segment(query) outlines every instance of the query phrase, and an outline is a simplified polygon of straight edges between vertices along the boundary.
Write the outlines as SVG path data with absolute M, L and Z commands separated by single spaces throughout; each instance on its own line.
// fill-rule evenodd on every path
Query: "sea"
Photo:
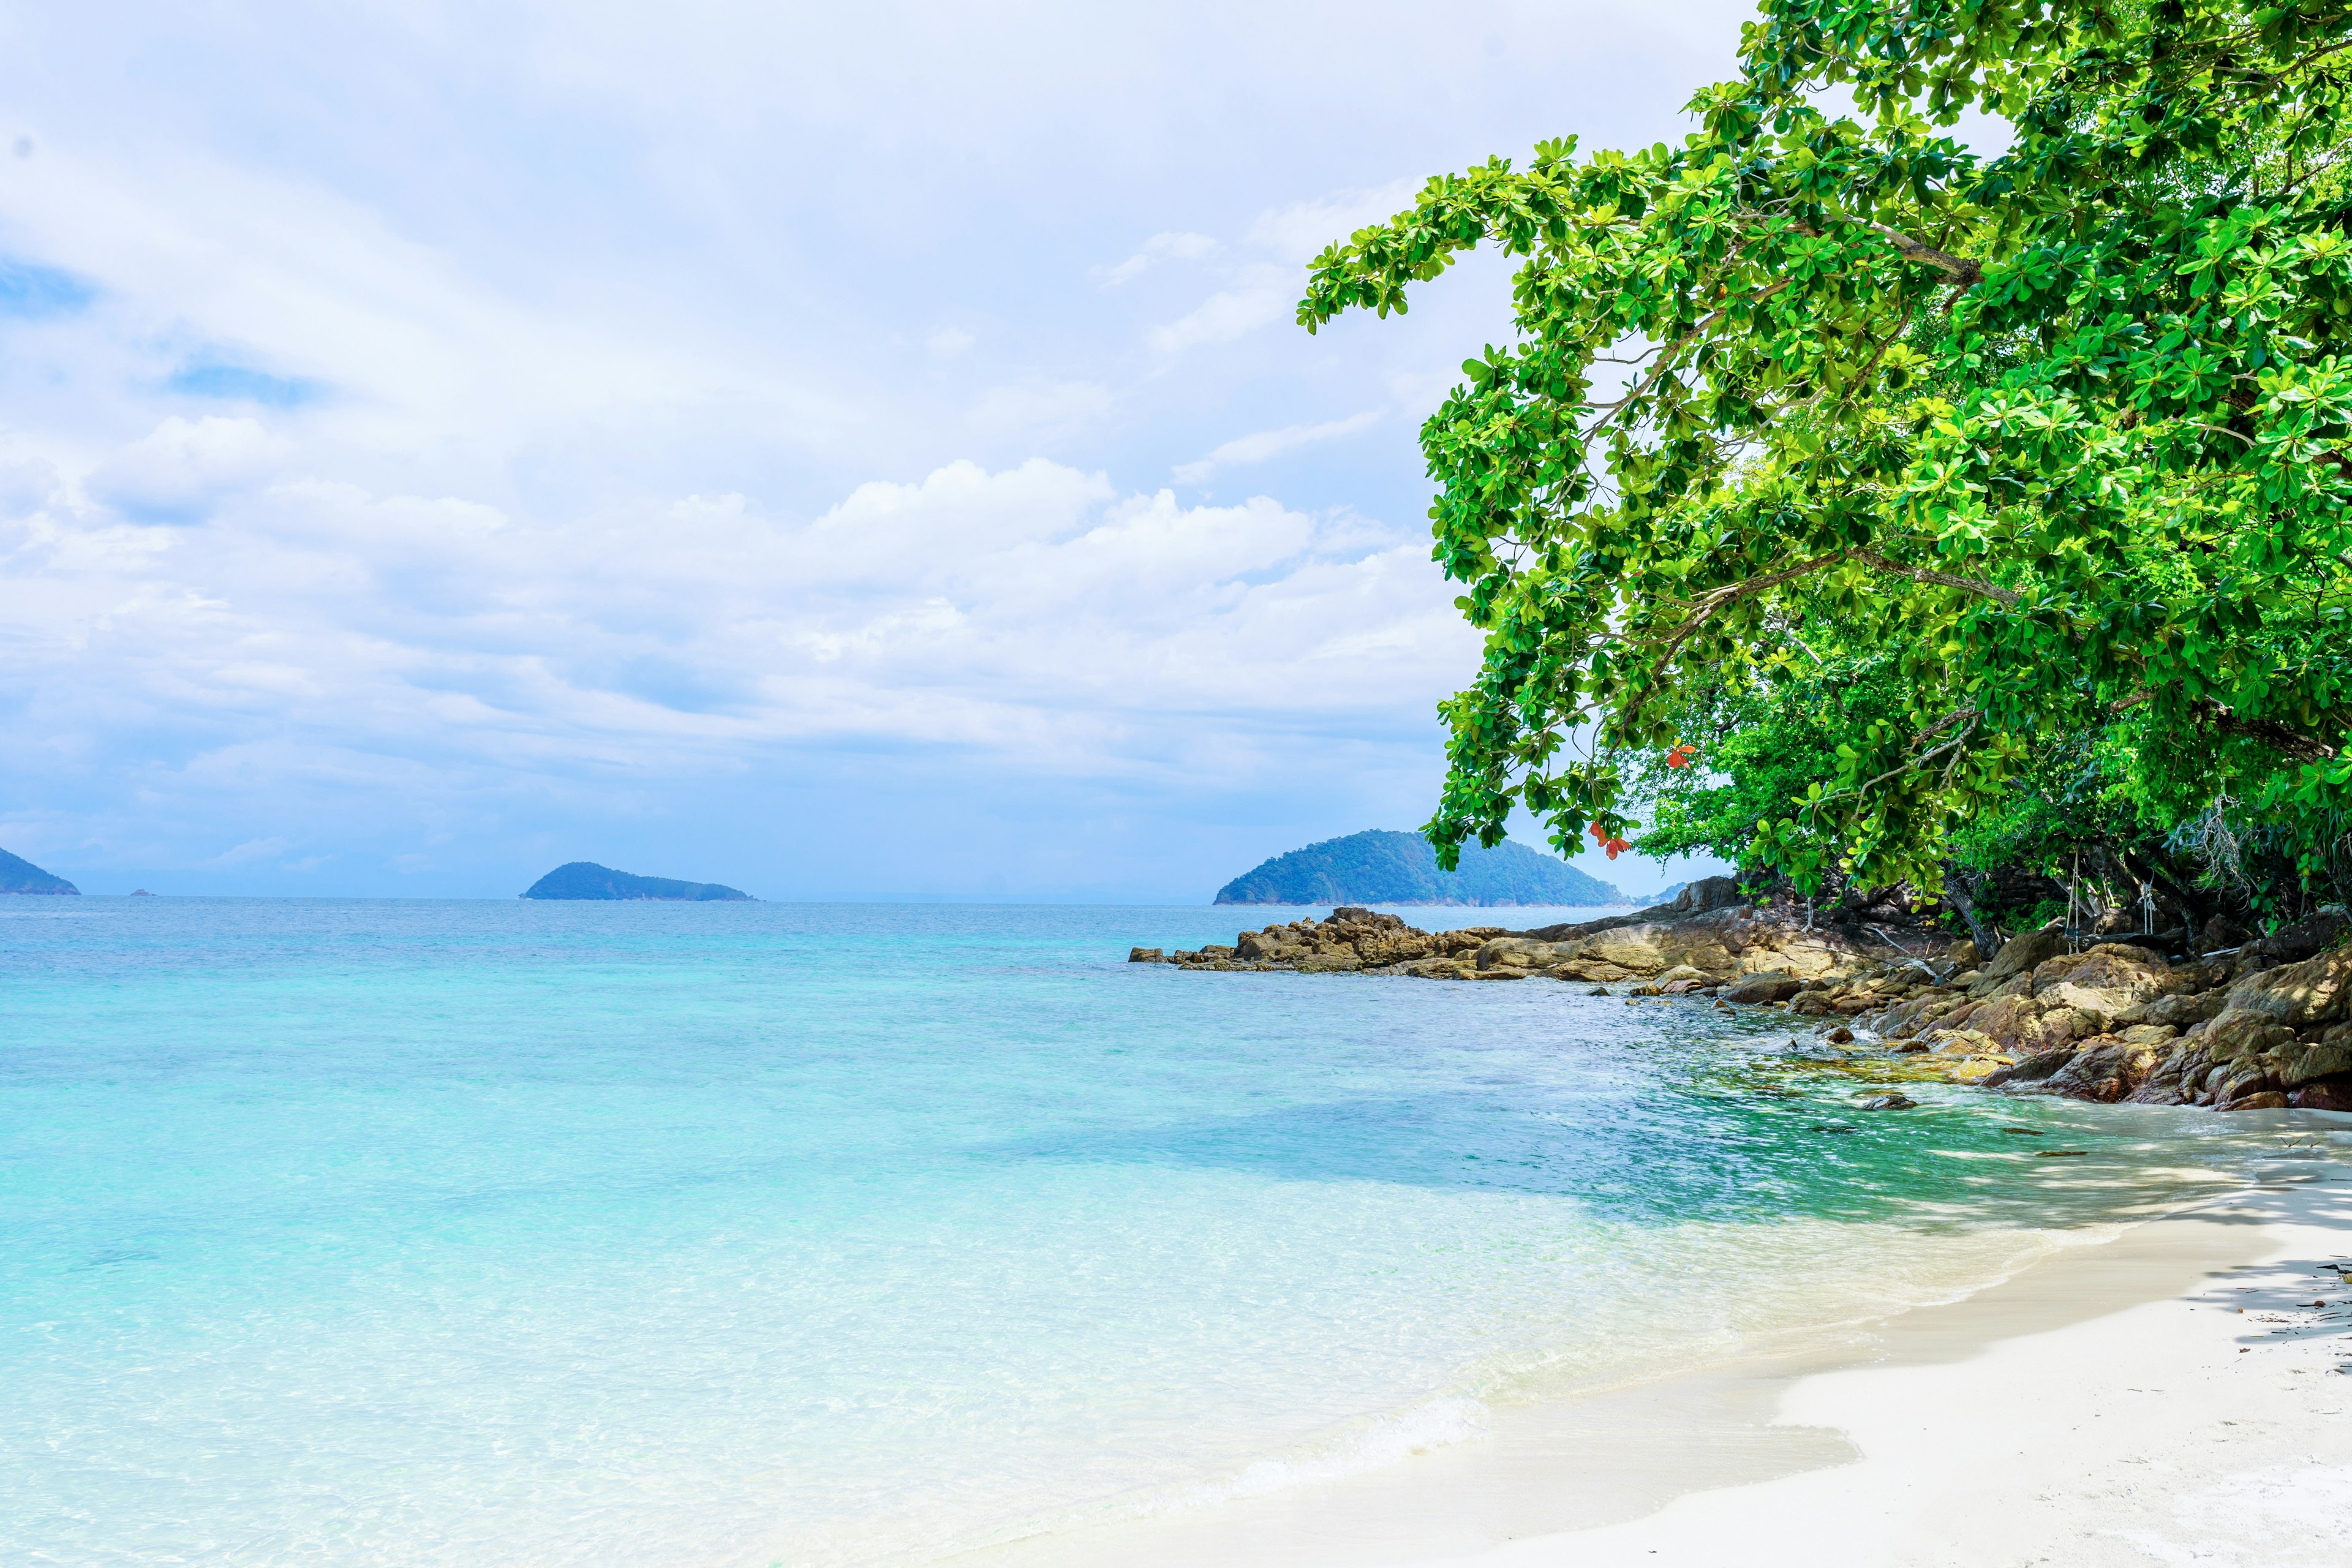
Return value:
M 1964 1294 L 2057 1247 L 2098 1240 L 2152 1199 L 2226 1184 L 2250 1154 L 2231 1119 L 1911 1087 L 1916 1109 L 1878 1112 L 1788 1015 L 1590 994 L 1587 985 L 1182 971 L 1126 962 L 1129 945 L 1192 946 L 1306 911 L 1270 909 L 140 899 L 0 900 L 0 1563 L 12 1564 L 599 1565 L 642 1568 L 931 1563 L 1028 1538 L 1173 1516 L 1383 1466 L 1478 1435 L 1499 1408 L 1699 1370 L 1771 1343 Z M 1418 925 L 1533 924 L 1596 911 L 1402 910 Z

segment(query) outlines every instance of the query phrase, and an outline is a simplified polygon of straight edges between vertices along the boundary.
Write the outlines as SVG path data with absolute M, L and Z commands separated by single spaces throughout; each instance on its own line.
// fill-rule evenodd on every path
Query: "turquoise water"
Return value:
M 1232 939 L 1233 910 L 80 900 L 9 901 L 0 935 L 0 1563 L 740 1565 L 919 1561 L 1045 1529 L 1181 1508 L 1372 1465 L 1475 1431 L 1496 1402 L 1694 1364 L 1775 1335 L 1952 1294 L 2144 1196 L 2150 1134 L 2187 1121 L 1938 1091 L 1904 1115 L 1853 1113 L 1849 1082 L 1785 1071 L 1788 1020 L 1585 996 L 1583 986 L 1180 972 L 1122 963 L 1128 946 Z M 2089 1158 L 2028 1160 L 2021 1119 Z

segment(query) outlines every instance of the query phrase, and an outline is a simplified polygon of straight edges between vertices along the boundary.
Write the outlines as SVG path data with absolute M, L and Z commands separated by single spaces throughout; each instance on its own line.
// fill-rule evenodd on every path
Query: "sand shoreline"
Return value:
M 2069 1247 L 1958 1301 L 1915 1310 L 1809 1345 L 1635 1388 L 1496 1413 L 1487 1434 L 1368 1473 L 1233 1502 L 1189 1517 L 1106 1527 L 967 1555 L 958 1561 L 1029 1568 L 1113 1561 L 1127 1564 L 1247 1564 L 1258 1568 L 1521 1568 L 1619 1563 L 1949 1564 L 2340 1562 L 2352 1528 L 2352 1284 L 2322 1265 L 2352 1260 L 2352 1117 L 2288 1111 L 2251 1113 L 2306 1136 L 2306 1147 L 2265 1159 L 2250 1184 L 2137 1224 L 2106 1243 Z

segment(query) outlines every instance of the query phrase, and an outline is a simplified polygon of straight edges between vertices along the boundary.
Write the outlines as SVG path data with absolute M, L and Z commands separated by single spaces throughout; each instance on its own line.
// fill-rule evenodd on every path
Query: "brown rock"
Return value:
M 2214 1062 L 2222 1063 L 2294 1041 L 2293 1029 L 2260 1013 L 2231 1008 L 2205 1026 L 2197 1037 Z
M 1391 963 L 1419 959 L 1435 952 L 1435 941 L 1426 933 L 1407 928 L 1355 934 L 1351 944 L 1367 963 Z
M 1318 947 L 1297 959 L 1295 966 L 1300 973 L 1351 973 L 1364 968 L 1363 960 L 1349 949 L 1336 947 Z M 1213 950 L 1204 949 L 1204 953 Z
M 2000 981 L 2033 970 L 2042 963 L 2065 952 L 2064 934 L 2053 926 L 2021 933 L 2007 941 L 1984 971 L 1984 981 Z
M 1988 975 L 1981 977 L 1968 988 L 1967 994 L 1973 999 L 1995 999 L 2011 995 L 2030 995 L 2032 983 L 2031 972 L 2001 977 Z
M 1969 1032 L 1982 1035 L 2000 1046 L 2012 1050 L 2032 1051 L 2041 1049 L 2045 1045 L 2040 1023 L 2041 1005 L 2028 996 L 2004 996 L 1978 1005 L 1969 1015 L 1965 1025 Z
M 1907 999 L 1890 1009 L 1879 1024 L 1879 1032 L 1891 1038 L 1909 1038 L 1925 1032 L 1930 1025 L 1969 1005 L 1960 999 L 1935 991 L 1928 991 Z
M 2075 1053 L 2070 1047 L 2036 1053 L 2011 1066 L 1997 1069 L 1982 1080 L 1985 1088 L 1995 1088 L 2009 1084 L 2029 1084 L 2039 1083 L 2053 1076 L 2072 1060 Z
M 2039 1021 L 2042 1043 L 2047 1047 L 2053 1048 L 2068 1041 L 2085 1040 L 2104 1033 L 2103 1022 L 2098 1015 L 2069 1006 L 2046 1007 Z
M 2352 1046 L 2297 1043 L 2279 1046 L 2265 1051 L 2262 1057 L 2275 1082 L 2283 1089 L 2292 1090 L 2313 1081 L 2352 1073 Z
M 1825 992 L 1806 992 L 1799 994 L 1790 1000 L 1790 1006 L 1792 1012 L 1799 1015 L 1817 1016 L 1830 1014 L 1834 1010 Z
M 1424 958 L 1403 961 L 1374 969 L 1368 966 L 1365 972 L 1426 979 L 1467 979 L 1475 972 L 1459 959 L 1433 955 Z
M 2297 1109 L 2352 1112 L 2352 1078 L 2337 1078 L 2306 1084 L 2289 1094 L 2289 1103 Z
M 2210 1059 L 2197 1045 L 2133 1041 L 2133 1035 L 2154 1026 L 2143 1026 L 2124 1032 L 2122 1037 L 2127 1043 L 2158 1045 L 2161 1049 L 2159 1059 L 2146 1081 L 2125 1098 L 2137 1103 L 2174 1104 L 2190 1100 L 2200 1091 L 2203 1076 L 2210 1068 Z
M 2182 1028 L 2217 1017 L 2227 1006 L 2226 992 L 2218 989 L 2200 992 L 2184 992 L 2158 997 L 2138 1004 L 2115 1016 L 2118 1024 L 2166 1025 Z
M 2214 1103 L 2225 1105 L 2254 1093 L 2274 1089 L 2267 1071 L 2258 1058 L 2242 1058 L 2236 1061 L 2219 1064 L 2208 1079 L 2208 1089 Z
M 2319 914 L 2290 925 L 2248 944 L 2253 955 L 2261 962 L 2272 964 L 2290 964 L 2326 952 L 2339 943 L 2352 925 L 2343 915 Z
M 2352 1000 L 2352 949 L 2328 952 L 2253 974 L 2234 984 L 2228 992 L 2228 1010 L 2259 1015 L 2293 1026 L 2343 1019 Z
M 2105 1103 L 2114 1103 L 2133 1093 L 2150 1079 L 2163 1054 L 2154 1047 L 2132 1046 L 2111 1035 L 2090 1038 L 2064 1065 L 2043 1082 L 2041 1091 Z
M 2226 1111 L 2284 1109 L 2289 1105 L 2288 1095 L 2273 1089 L 2255 1092 L 2221 1105 L 2220 1109 Z
M 1719 876 L 1696 879 L 1687 884 L 1666 908 L 1677 913 L 1696 913 L 1743 904 L 1736 878 Z
M 2046 1006 L 2067 1006 L 2105 1018 L 2114 1017 L 2140 1004 L 2188 988 L 2159 958 L 2143 949 L 2126 944 L 2105 943 L 2078 953 L 2060 954 L 2033 969 L 2033 995 Z
M 1915 1109 L 1918 1102 L 1899 1092 L 1888 1092 L 1860 1102 L 1857 1109 L 1868 1110 Z
M 1136 946 L 1131 948 L 1129 963 L 1164 963 L 1169 961 L 1161 949 Z
M 2250 940 L 2250 933 L 2224 916 L 2216 914 L 2204 927 L 2199 939 L 2201 950 L 2209 952 L 2240 946 Z
M 1752 1004 L 1789 1000 L 1803 990 L 1803 982 L 1795 975 L 1783 972 L 1765 972 L 1748 975 L 1733 984 L 1722 993 L 1724 1000 L 1736 1004 Z

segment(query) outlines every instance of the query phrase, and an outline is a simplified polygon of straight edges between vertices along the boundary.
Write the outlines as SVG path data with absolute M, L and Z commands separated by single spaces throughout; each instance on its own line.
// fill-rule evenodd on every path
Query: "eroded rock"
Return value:
M 2032 994 L 2046 1007 L 2065 1006 L 2106 1021 L 2142 1004 L 2189 989 L 2186 978 L 2176 974 L 2160 958 L 2137 946 L 2105 942 L 2081 952 L 2060 954 L 2034 967 Z
M 1804 989 L 1805 981 L 1784 971 L 1767 971 L 1749 974 L 1732 984 L 1722 993 L 1723 999 L 1733 1004 L 1749 1004 L 1787 1001 L 1794 997 Z
M 2352 1079 L 2339 1078 L 2305 1085 L 2289 1095 L 2289 1102 L 2294 1108 L 2352 1113 Z
M 2249 975 L 2228 988 L 2228 1011 L 2256 1015 L 2294 1026 L 2343 1019 L 2352 1003 L 2352 948 L 2327 952 Z

